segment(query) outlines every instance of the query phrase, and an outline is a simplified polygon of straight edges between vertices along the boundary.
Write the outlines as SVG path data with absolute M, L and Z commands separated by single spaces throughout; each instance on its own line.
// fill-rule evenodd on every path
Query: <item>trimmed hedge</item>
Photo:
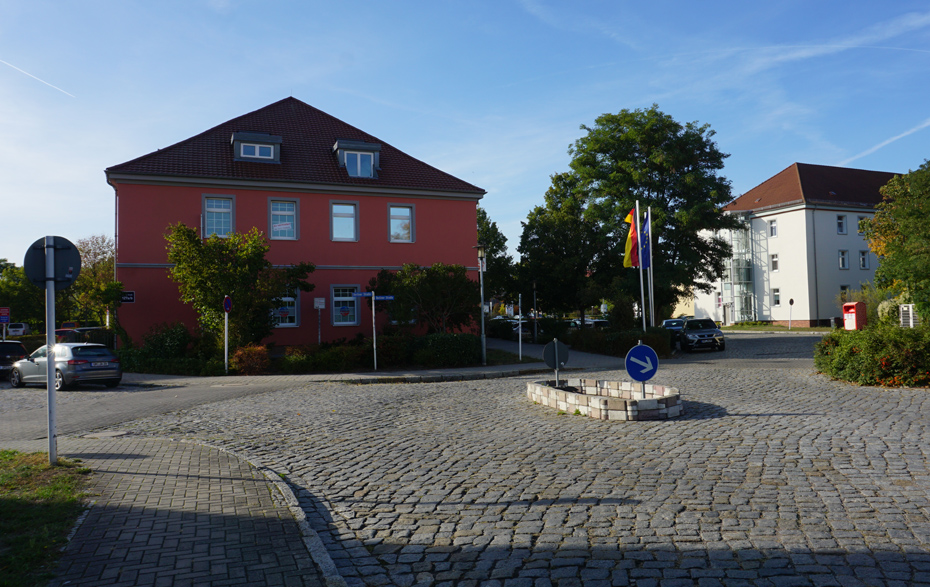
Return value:
M 819 371 L 833 378 L 865 385 L 874 385 L 892 387 L 921 387 L 930 385 L 930 326 L 922 325 L 917 328 L 901 328 L 892 324 L 882 324 L 859 331 L 850 331 L 835 329 L 825 336 L 815 347 L 814 363 Z
M 586 328 L 571 332 L 569 340 L 572 350 L 622 357 L 626 355 L 630 349 L 641 341 L 652 348 L 660 356 L 669 356 L 671 352 L 670 332 L 663 328 L 657 327 L 649 327 L 645 333 L 641 330 L 632 330 L 616 332 Z

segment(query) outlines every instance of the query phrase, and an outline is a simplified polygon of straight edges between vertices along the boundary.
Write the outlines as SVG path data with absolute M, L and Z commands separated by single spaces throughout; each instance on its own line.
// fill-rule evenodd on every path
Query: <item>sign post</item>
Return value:
M 224 316 L 224 366 L 225 374 L 228 374 L 228 327 L 229 313 L 231 312 L 232 302 L 230 296 L 226 295 L 223 302 Z
M 369 292 L 359 292 L 353 293 L 353 297 L 360 298 L 371 297 L 372 301 L 371 307 L 372 311 L 373 352 L 374 370 L 377 370 L 377 348 L 375 312 L 375 302 L 379 300 L 382 301 L 387 301 L 395 299 L 393 295 L 383 295 L 379 296 L 373 291 Z
M 46 289 L 46 344 L 47 350 L 46 365 L 48 417 L 48 442 L 49 464 L 57 465 L 56 383 L 55 338 L 55 291 L 69 287 L 76 280 L 80 272 L 81 264 L 80 253 L 72 243 L 63 237 L 48 236 L 36 240 L 27 250 L 24 260 L 23 268 L 27 278 L 36 285 Z
M 325 309 L 325 298 L 314 298 L 314 308 L 318 310 L 318 345 L 321 344 L 321 325 L 322 321 L 321 314 L 322 309 Z
M 567 363 L 569 356 L 569 348 L 556 338 L 544 347 L 543 356 L 545 363 L 551 368 L 555 369 L 555 387 L 559 388 L 559 369 Z
M 792 310 L 794 303 L 794 301 L 792 297 L 790 300 L 789 298 L 789 331 L 791 330 L 792 326 Z
M 645 399 L 645 381 L 649 380 L 655 375 L 659 365 L 658 357 L 655 351 L 651 347 L 644 345 L 640 340 L 638 345 L 631 348 L 628 352 L 625 359 L 625 366 L 628 373 L 632 379 L 640 382 L 641 399 Z
M 4 341 L 6 341 L 7 326 L 10 321 L 10 307 L 0 307 L 0 325 L 1 323 L 3 328 L 2 339 Z

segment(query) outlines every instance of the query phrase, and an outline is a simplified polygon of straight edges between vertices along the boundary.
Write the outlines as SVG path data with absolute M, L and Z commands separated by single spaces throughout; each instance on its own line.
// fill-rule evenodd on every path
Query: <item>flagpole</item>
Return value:
M 649 260 L 648 275 L 648 288 L 650 304 L 650 326 L 655 327 L 655 307 L 654 300 L 653 277 L 653 262 L 652 251 L 653 249 L 651 240 L 652 236 L 651 221 L 651 206 L 647 208 L 647 215 L 646 219 L 649 242 L 648 251 Z
M 646 330 L 646 316 L 645 299 L 643 283 L 643 267 L 641 235 L 639 215 L 640 215 L 639 201 L 636 199 L 635 209 L 636 211 L 634 220 L 637 239 L 637 256 L 639 271 L 641 298 L 641 309 L 643 329 L 644 333 Z

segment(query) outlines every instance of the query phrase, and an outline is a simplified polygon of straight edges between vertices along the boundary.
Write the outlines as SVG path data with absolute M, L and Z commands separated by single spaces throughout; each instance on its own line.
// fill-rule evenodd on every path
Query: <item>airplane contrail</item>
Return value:
M 930 118 L 929 118 L 920 124 L 898 135 L 884 141 L 858 154 L 839 163 L 840 166 L 844 166 L 853 161 L 871 154 L 888 145 L 896 141 L 930 126 Z
M 0 62 L 36 80 L 73 98 L 75 98 L 75 96 L 66 91 L 43 80 L 1 59 Z

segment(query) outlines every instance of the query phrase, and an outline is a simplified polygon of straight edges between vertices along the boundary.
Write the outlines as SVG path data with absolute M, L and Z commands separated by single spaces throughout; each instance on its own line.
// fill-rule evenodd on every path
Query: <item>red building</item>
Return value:
M 316 289 L 285 300 L 286 309 L 272 339 L 279 344 L 315 343 L 320 326 L 323 341 L 371 333 L 371 310 L 351 294 L 362 291 L 380 269 L 399 269 L 404 262 L 428 265 L 438 262 L 476 267 L 476 205 L 486 192 L 414 158 L 364 132 L 294 98 L 288 98 L 219 125 L 179 143 L 105 170 L 108 182 L 116 191 L 116 277 L 132 295 L 126 298 L 120 310 L 121 324 L 136 341 L 155 324 L 178 321 L 194 326 L 195 312 L 179 301 L 178 285 L 169 278 L 165 234 L 168 226 L 180 222 L 199 229 L 203 237 L 260 228 L 269 240 L 269 261 L 281 266 L 307 261 L 318 267 L 309 277 Z

